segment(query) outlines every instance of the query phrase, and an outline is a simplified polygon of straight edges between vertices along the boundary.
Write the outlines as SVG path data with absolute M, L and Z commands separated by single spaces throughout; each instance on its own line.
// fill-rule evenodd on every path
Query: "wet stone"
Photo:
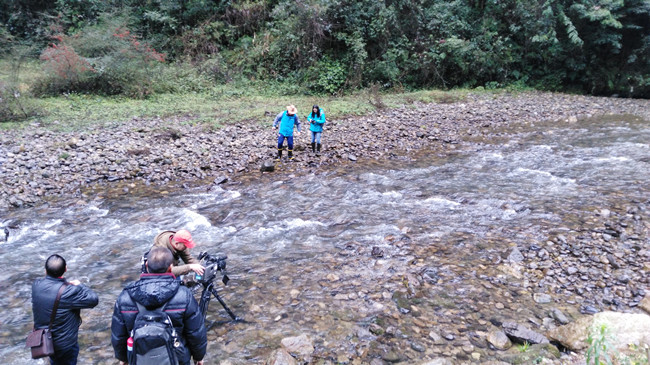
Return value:
M 389 351 L 389 352 L 383 355 L 382 358 L 385 361 L 393 363 L 396 362 L 400 361 L 400 357 L 398 353 L 394 351 Z
M 499 350 L 505 350 L 511 347 L 512 343 L 508 337 L 503 331 L 499 330 L 493 330 L 488 334 L 487 341 L 495 348 Z
M 590 305 L 585 305 L 580 307 L 580 312 L 583 314 L 594 314 L 600 312 L 600 310 Z
M 563 325 L 568 324 L 569 322 L 568 318 L 565 316 L 563 312 L 556 308 L 553 308 L 550 313 L 550 316 L 556 320 L 559 323 Z
M 550 303 L 552 300 L 551 296 L 549 294 L 541 293 L 534 293 L 533 296 L 534 301 L 537 303 L 541 304 Z
M 524 326 L 513 322 L 505 322 L 502 326 L 505 333 L 509 337 L 513 339 L 517 342 L 522 343 L 527 342 L 532 344 L 547 343 L 549 342 L 547 338 L 541 334 L 531 330 Z
M 424 352 L 426 351 L 426 347 L 423 345 L 417 342 L 411 342 L 410 346 L 411 346 L 412 349 L 418 352 Z
M 444 343 L 443 338 L 442 336 L 437 333 L 433 331 L 429 332 L 429 338 L 431 338 L 433 340 L 434 344 L 440 344 Z
M 445 333 L 444 335 L 443 333 L 443 338 L 449 341 L 451 341 L 455 339 L 455 336 L 453 334 L 449 333 Z
M 508 261 L 512 262 L 513 263 L 518 263 L 523 261 L 524 260 L 524 256 L 523 255 L 517 247 L 514 247 L 508 256 Z

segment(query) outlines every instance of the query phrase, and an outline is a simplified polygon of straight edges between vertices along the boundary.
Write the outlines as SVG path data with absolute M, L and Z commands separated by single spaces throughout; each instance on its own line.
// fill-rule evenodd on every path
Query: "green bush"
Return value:
M 47 76 L 40 80 L 34 88 L 34 92 L 39 95 L 52 95 L 68 92 L 93 93 L 102 93 L 106 95 L 123 95 L 134 98 L 144 98 L 156 91 L 156 82 L 162 72 L 161 64 L 165 62 L 165 55 L 158 52 L 123 25 L 127 20 L 119 18 L 87 28 L 71 36 L 60 34 L 53 37 L 54 42 L 47 47 L 41 54 Z M 168 85 L 161 85 L 162 91 L 169 91 Z
M 15 38 L 9 33 L 4 24 L 0 23 L 0 53 L 3 54 L 7 54 L 11 51 L 12 44 Z
M 7 122 L 23 121 L 39 114 L 39 109 L 35 106 L 31 97 L 20 92 L 16 87 L 8 85 L 0 80 L 0 123 Z
M 314 78 L 313 85 L 313 91 L 336 95 L 344 86 L 347 75 L 346 67 L 341 63 L 343 62 L 331 60 L 328 56 L 319 62 L 313 67 L 309 69 L 307 76 Z

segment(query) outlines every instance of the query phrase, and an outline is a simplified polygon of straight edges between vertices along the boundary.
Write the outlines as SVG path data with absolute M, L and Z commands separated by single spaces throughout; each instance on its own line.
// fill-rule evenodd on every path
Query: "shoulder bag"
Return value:
M 64 290 L 68 283 L 64 283 L 60 288 L 57 294 L 52 311 L 50 321 L 48 327 L 43 329 L 34 329 L 28 336 L 26 340 L 26 347 L 31 348 L 32 359 L 37 359 L 53 355 L 54 353 L 54 348 L 51 330 L 52 325 L 54 321 L 58 307 L 60 299 Z

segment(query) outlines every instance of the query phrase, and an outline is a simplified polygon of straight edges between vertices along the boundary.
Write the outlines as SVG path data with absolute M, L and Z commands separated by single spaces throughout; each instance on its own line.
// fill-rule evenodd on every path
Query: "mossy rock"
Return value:
M 531 345 L 523 352 L 519 346 L 513 347 L 507 352 L 498 356 L 499 360 L 512 364 L 535 364 L 541 362 L 542 359 L 556 359 L 560 358 L 560 351 L 554 345 L 546 343 L 547 344 L 535 344 Z

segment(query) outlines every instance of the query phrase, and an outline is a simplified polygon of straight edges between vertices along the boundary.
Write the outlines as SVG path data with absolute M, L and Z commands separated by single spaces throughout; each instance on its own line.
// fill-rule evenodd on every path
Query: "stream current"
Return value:
M 399 159 L 365 165 L 361 162 L 310 175 L 267 174 L 240 185 L 232 184 L 206 192 L 184 191 L 161 195 L 136 194 L 3 212 L 0 225 L 10 230 L 7 242 L 0 243 L 0 262 L 5 271 L 0 286 L 0 362 L 8 364 L 32 364 L 23 342 L 32 325 L 31 282 L 44 274 L 43 263 L 50 254 L 59 253 L 67 259 L 67 279 L 79 279 L 99 294 L 100 302 L 96 308 L 82 311 L 79 364 L 115 364 L 110 343 L 110 319 L 115 299 L 127 282 L 138 279 L 140 255 L 149 248 L 153 238 L 161 229 L 190 229 L 198 245 L 193 252 L 227 253 L 230 284 L 218 286 L 220 294 L 232 310 L 247 321 L 233 324 L 216 299 L 211 302 L 207 318 L 209 342 L 206 365 L 229 359 L 232 364 L 263 363 L 285 337 L 307 334 L 315 348 L 311 361 L 327 360 L 342 363 L 360 359 L 364 362 L 394 354 L 406 362 L 445 356 L 470 362 L 475 352 L 484 360 L 495 353 L 471 344 L 469 334 L 489 330 L 491 318 L 516 319 L 541 318 L 548 308 L 533 302 L 518 283 L 526 279 L 497 270 L 497 263 L 515 246 L 545 243 L 553 235 L 574 230 L 576 218 L 592 216 L 594 211 L 629 202 L 646 202 L 650 195 L 650 123 L 629 115 L 587 119 L 574 123 L 542 123 L 509 127 L 490 139 L 476 137 L 443 154 L 421 151 L 415 160 Z M 556 295 L 553 304 L 571 315 L 577 313 L 580 298 Z M 436 335 L 445 336 L 442 345 Z

